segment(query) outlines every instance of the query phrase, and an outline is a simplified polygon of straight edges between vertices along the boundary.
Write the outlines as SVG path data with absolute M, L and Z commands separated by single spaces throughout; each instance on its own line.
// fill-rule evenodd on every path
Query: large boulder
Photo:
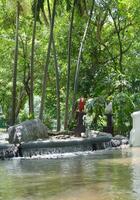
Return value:
M 38 119 L 33 119 L 35 120 L 27 120 L 17 125 L 9 127 L 8 129 L 9 137 L 9 143 L 18 143 L 22 142 L 35 141 L 39 139 L 44 139 L 48 138 L 48 130 L 46 126 Z

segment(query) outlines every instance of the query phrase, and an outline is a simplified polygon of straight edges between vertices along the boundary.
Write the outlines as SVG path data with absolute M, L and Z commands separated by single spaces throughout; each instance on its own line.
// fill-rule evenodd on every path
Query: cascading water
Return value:
M 99 137 L 91 138 L 79 138 L 61 139 L 57 139 L 53 140 L 51 139 L 39 141 L 33 141 L 25 143 L 24 142 L 21 146 L 22 150 L 22 155 L 25 157 L 31 157 L 35 155 L 42 155 L 55 154 L 59 154 L 75 152 L 80 152 L 93 151 L 99 149 L 105 149 L 110 143 L 111 137 L 107 136 L 97 136 Z M 14 147 L 14 145 L 4 144 L 6 145 L 2 144 L 4 145 L 0 145 L 0 152 L 5 151 L 7 156 L 7 151 L 11 152 L 11 151 Z M 12 156 L 11 154 L 10 152 L 10 156 Z

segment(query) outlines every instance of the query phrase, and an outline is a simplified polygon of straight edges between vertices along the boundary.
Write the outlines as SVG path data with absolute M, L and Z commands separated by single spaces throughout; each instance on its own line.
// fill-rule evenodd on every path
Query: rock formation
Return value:
M 23 142 L 34 141 L 38 139 L 44 139 L 48 138 L 48 130 L 46 126 L 38 119 L 33 119 L 35 120 L 27 120 L 19 124 L 8 128 L 9 138 L 9 143 L 18 143 Z

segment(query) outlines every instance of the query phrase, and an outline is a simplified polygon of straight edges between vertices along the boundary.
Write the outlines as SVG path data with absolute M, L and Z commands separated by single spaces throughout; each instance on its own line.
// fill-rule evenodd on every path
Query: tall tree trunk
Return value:
M 65 111 L 64 126 L 65 131 L 68 127 L 68 113 L 69 101 L 69 97 L 70 83 L 70 79 L 71 63 L 71 56 L 72 40 L 72 35 L 73 25 L 74 13 L 76 0 L 74 0 L 73 5 L 71 16 L 70 24 L 69 29 L 68 44 L 68 58 L 67 73 L 67 79 L 66 92 L 66 96 L 65 107 Z
M 25 102 L 26 96 L 27 95 L 25 90 L 24 87 L 22 88 L 21 89 L 18 99 L 16 109 L 15 115 L 16 117 L 17 118 L 22 107 L 24 102 Z
M 93 11 L 94 5 L 94 0 L 93 1 L 92 6 L 90 12 L 89 18 L 86 25 L 82 40 L 80 46 L 78 57 L 77 61 L 77 65 L 75 75 L 74 87 L 74 91 L 72 103 L 72 116 L 74 111 L 75 110 L 76 96 L 78 88 L 79 70 L 80 72 L 80 64 L 82 52 L 83 47 L 85 39 L 86 39 L 87 32 L 91 21 Z
M 55 66 L 56 80 L 56 89 L 57 103 L 57 131 L 60 131 L 61 127 L 61 116 L 60 101 L 60 80 L 59 75 L 58 64 L 57 60 L 56 51 L 54 40 L 53 39 L 52 47 L 53 45 L 54 60 Z
M 42 92 L 41 103 L 39 117 L 40 120 L 43 120 L 43 114 L 45 101 L 46 95 L 46 86 L 47 80 L 48 68 L 50 56 L 51 49 L 51 45 L 53 37 L 54 20 L 55 16 L 56 4 L 57 0 L 54 0 L 53 4 L 53 8 L 51 22 L 50 31 L 50 35 L 48 45 L 48 49 L 46 58 L 46 62 L 44 68 L 44 74 L 42 86 Z
M 52 41 L 52 45 L 54 57 L 55 68 L 56 78 L 56 88 L 57 104 L 57 131 L 60 131 L 61 126 L 61 122 L 60 119 L 61 121 L 60 115 L 61 117 L 60 113 L 61 115 L 60 108 L 60 86 L 59 82 L 60 84 L 59 75 L 58 65 L 57 56 L 56 49 L 53 35 L 52 38 L 53 36 Z M 42 12 L 46 26 L 48 25 L 48 22 L 44 9 L 42 9 Z M 49 19 L 51 23 L 51 13 L 49 1 L 47 1 L 48 5 Z
M 16 4 L 16 26 L 15 41 L 15 46 L 14 59 L 13 74 L 13 83 L 12 98 L 12 111 L 11 109 L 12 113 L 11 114 L 10 125 L 14 125 L 16 120 L 16 115 L 15 117 L 16 113 L 15 114 L 16 110 L 16 100 L 17 94 L 16 90 L 17 86 L 17 72 L 18 56 L 18 50 L 19 36 L 18 31 L 19 33 L 19 1 L 17 1 Z
M 27 36 L 26 39 L 25 44 L 22 38 L 21 36 L 20 39 L 23 49 L 24 66 L 23 76 L 23 80 L 24 88 L 27 94 L 28 98 L 28 104 L 30 109 L 30 87 L 31 89 L 30 84 L 30 77 L 31 79 L 30 72 L 30 63 L 27 62 L 28 58 L 27 57 L 28 51 L 27 53 L 28 49 L 27 43 L 28 45 Z
M 35 7 L 34 20 L 33 25 L 32 40 L 31 56 L 31 60 L 30 71 L 30 89 L 29 104 L 29 113 L 32 117 L 33 119 L 34 117 L 34 94 L 33 96 L 34 90 L 34 60 L 35 44 L 36 29 L 37 13 L 37 0 L 34 0 Z

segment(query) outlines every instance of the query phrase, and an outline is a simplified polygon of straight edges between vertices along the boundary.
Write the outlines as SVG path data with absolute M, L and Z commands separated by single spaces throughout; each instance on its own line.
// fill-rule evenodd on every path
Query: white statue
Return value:
M 133 127 L 130 133 L 130 138 L 129 140 L 130 146 L 136 147 L 140 146 L 140 111 L 136 111 L 138 112 L 135 112 L 131 114 L 133 121 Z
M 110 102 L 106 105 L 105 109 L 105 113 L 108 114 L 112 114 L 112 110 L 113 110 L 112 106 L 112 102 Z

